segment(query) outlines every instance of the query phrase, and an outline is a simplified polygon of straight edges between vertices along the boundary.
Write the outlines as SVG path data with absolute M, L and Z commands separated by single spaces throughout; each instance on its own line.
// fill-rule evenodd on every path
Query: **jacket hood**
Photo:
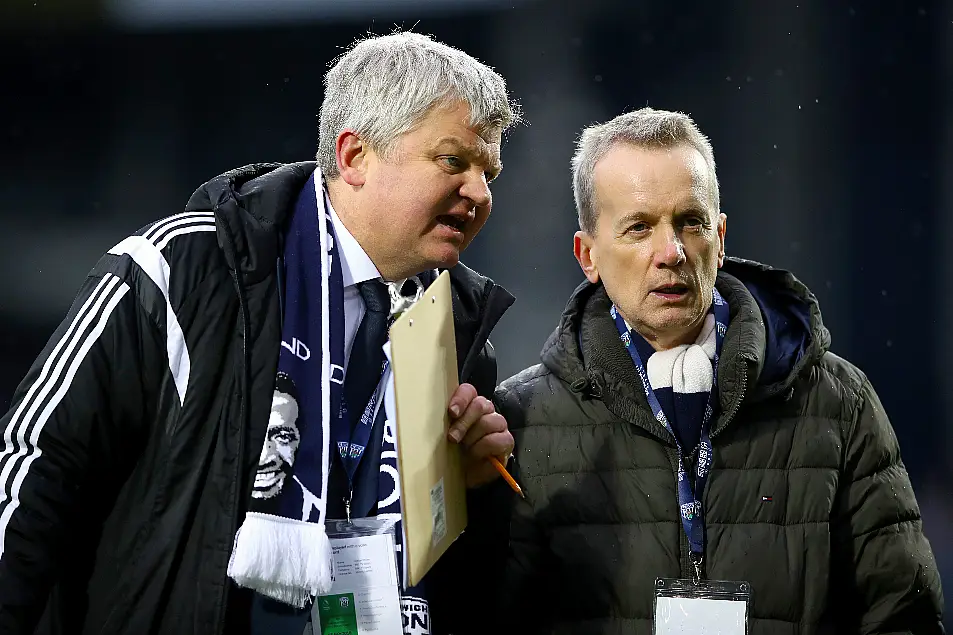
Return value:
M 218 228 L 217 235 L 228 265 L 231 269 L 241 274 L 246 284 L 255 284 L 273 271 L 278 258 L 283 237 L 283 230 L 288 221 L 298 194 L 318 165 L 314 161 L 288 164 L 261 163 L 244 166 L 224 173 L 212 179 L 197 189 L 190 198 L 185 211 L 214 211 Z
M 812 292 L 790 272 L 748 260 L 727 259 L 722 270 L 728 286 L 730 277 L 739 281 L 754 300 L 760 310 L 764 333 L 758 385 L 770 392 L 787 388 L 803 368 L 817 362 L 828 351 L 831 342 L 830 333 L 824 325 L 818 301 Z
M 776 394 L 789 388 L 803 368 L 818 361 L 830 346 L 830 335 L 823 323 L 818 302 L 808 288 L 789 272 L 748 260 L 728 258 L 718 274 L 716 285 L 729 304 L 730 318 L 725 354 L 730 341 L 736 355 L 752 364 L 756 399 Z M 584 281 L 572 294 L 556 328 L 543 347 L 540 359 L 551 372 L 571 385 L 584 386 L 593 367 L 606 365 L 602 355 L 609 355 L 612 365 L 619 366 L 623 357 L 628 358 L 621 346 L 612 346 L 623 354 L 604 352 L 589 334 L 598 332 L 603 339 L 610 333 L 606 326 L 587 328 L 584 323 L 604 312 L 606 316 L 604 322 L 609 323 L 608 310 L 611 305 L 602 285 Z M 724 372 L 719 369 L 719 384 Z M 627 377 L 637 377 L 633 370 Z

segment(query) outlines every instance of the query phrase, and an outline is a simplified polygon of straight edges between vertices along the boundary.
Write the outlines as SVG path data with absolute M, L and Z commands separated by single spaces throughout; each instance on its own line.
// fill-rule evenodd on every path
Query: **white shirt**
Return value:
M 343 294 L 345 326 L 345 374 L 358 329 L 365 313 L 365 304 L 357 285 L 362 282 L 382 277 L 371 259 L 339 218 L 325 192 L 325 202 L 330 212 L 334 233 L 338 243 L 338 251 L 341 261 L 344 290 Z

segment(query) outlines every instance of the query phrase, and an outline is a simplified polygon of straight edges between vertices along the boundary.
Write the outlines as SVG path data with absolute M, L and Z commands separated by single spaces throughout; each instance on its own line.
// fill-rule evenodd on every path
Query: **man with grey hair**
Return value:
M 384 349 L 389 325 L 443 269 L 450 274 L 460 387 L 449 399 L 450 439 L 462 446 L 468 490 L 469 528 L 433 570 L 388 614 L 361 614 L 410 633 L 465 633 L 479 626 L 470 603 L 502 565 L 506 545 L 491 542 L 502 519 L 491 515 L 510 494 L 489 458 L 508 459 L 514 444 L 506 422 L 492 407 L 497 367 L 488 334 L 514 299 L 503 288 L 459 263 L 460 255 L 480 231 L 491 211 L 490 183 L 501 170 L 501 137 L 520 118 L 500 74 L 459 50 L 412 32 L 358 40 L 327 72 L 316 162 L 248 165 L 210 180 L 193 194 L 184 212 L 151 224 L 111 249 L 91 271 L 67 316 L 20 386 L 10 411 L 0 421 L 4 433 L 0 466 L 0 629 L 3 633 L 230 634 L 299 635 L 311 626 L 313 599 L 331 591 L 332 557 L 327 521 L 375 516 L 401 519 L 394 442 L 382 397 L 391 376 Z M 339 605 L 354 611 L 350 598 Z
M 537 365 L 505 381 L 495 397 L 516 438 L 516 458 L 527 503 L 517 505 L 511 525 L 511 551 L 503 597 L 516 600 L 505 611 L 509 631 L 523 633 L 869 634 L 878 633 L 942 634 L 942 595 L 937 570 L 891 424 L 869 380 L 859 369 L 829 351 L 831 339 L 813 294 L 790 273 L 725 255 L 726 215 L 721 212 L 712 146 L 687 115 L 645 108 L 584 130 L 571 165 L 580 229 L 574 236 L 574 253 L 587 279 L 574 292 Z

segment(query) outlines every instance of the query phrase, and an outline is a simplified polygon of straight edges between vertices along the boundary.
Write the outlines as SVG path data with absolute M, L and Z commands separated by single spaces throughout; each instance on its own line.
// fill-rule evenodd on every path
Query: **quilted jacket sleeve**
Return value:
M 924 534 L 919 508 L 906 470 L 901 459 L 897 438 L 880 401 L 869 381 L 863 379 L 852 432 L 847 442 L 845 472 L 832 523 L 832 531 L 835 539 L 832 568 L 832 588 L 849 590 L 844 594 L 835 591 L 832 600 L 836 613 L 846 621 L 839 632 L 869 635 L 889 633 L 919 635 L 943 634 L 942 617 L 943 600 L 939 576 L 930 545 Z
M 144 317 L 130 284 L 113 274 L 100 272 L 89 276 L 65 318 L 18 388 L 9 411 L 0 418 L 0 427 L 4 432 L 0 447 L 0 633 L 32 634 L 54 586 L 63 571 L 64 563 L 89 553 L 94 547 L 85 540 L 110 499 L 121 471 L 136 459 L 137 433 L 143 418 L 144 403 L 143 354 L 158 344 L 154 326 Z

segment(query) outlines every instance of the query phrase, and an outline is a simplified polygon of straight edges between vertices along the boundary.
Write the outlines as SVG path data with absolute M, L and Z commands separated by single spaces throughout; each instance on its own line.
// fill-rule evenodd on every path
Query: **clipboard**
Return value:
M 403 542 L 404 576 L 408 586 L 416 585 L 465 529 L 467 524 L 466 487 L 460 446 L 448 441 L 449 417 L 446 405 L 459 384 L 449 271 L 443 271 L 426 290 L 418 301 L 398 318 L 390 328 L 390 353 L 393 372 L 397 447 L 404 538 Z

